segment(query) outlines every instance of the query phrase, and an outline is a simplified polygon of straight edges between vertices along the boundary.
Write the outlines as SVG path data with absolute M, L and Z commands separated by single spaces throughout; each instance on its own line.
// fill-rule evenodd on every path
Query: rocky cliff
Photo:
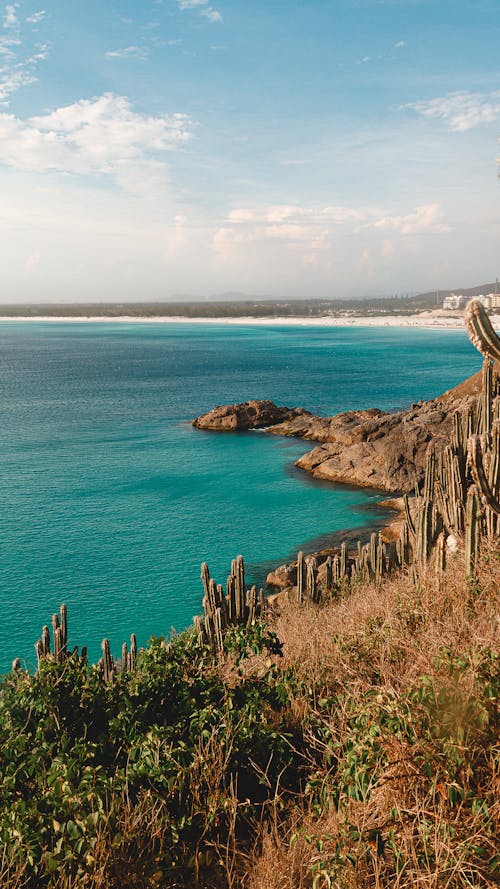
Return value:
M 481 374 L 479 373 L 431 401 L 418 403 L 403 411 L 389 413 L 374 409 L 345 412 L 332 417 L 318 417 L 301 408 L 278 407 L 273 402 L 258 400 L 218 407 L 193 421 L 193 425 L 201 429 L 224 431 L 262 429 L 271 434 L 296 437 L 320 443 L 297 461 L 297 466 L 319 478 L 395 492 L 411 492 L 423 479 L 426 452 L 430 441 L 441 447 L 449 441 L 453 414 L 458 408 L 463 409 L 475 399 L 481 387 Z

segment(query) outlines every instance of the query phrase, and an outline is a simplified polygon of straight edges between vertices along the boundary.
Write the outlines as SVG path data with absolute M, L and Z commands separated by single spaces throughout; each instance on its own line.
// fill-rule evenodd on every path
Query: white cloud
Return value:
M 3 24 L 4 29 L 16 28 L 19 22 L 16 11 L 18 7 L 18 4 L 14 4 L 10 5 L 5 5 L 5 14 Z
M 500 118 L 500 90 L 489 93 L 476 93 L 463 91 L 450 93 L 445 96 L 425 101 L 421 101 L 399 106 L 399 110 L 410 109 L 424 117 L 443 120 L 451 131 L 464 132 L 480 125 L 494 122 Z
M 37 78 L 28 66 L 21 66 L 16 66 L 10 70 L 2 71 L 0 68 L 0 105 L 6 104 L 11 94 L 24 87 L 36 82 Z
M 214 23 L 218 22 L 222 22 L 222 16 L 220 12 L 210 7 L 201 11 L 201 15 L 206 17 L 210 22 Z
M 48 56 L 48 45 L 38 43 L 28 52 L 23 52 L 22 25 L 17 15 L 18 3 L 5 6 L 5 15 L 3 26 L 7 33 L 0 37 L 0 86 L 0 105 L 8 105 L 11 94 L 37 81 L 36 69 L 39 63 Z M 41 21 L 42 11 L 35 14 L 37 21 Z
M 387 215 L 368 223 L 366 227 L 371 227 L 377 229 L 388 229 L 398 232 L 403 235 L 410 235 L 421 234 L 429 232 L 436 233 L 444 233 L 450 230 L 449 226 L 441 221 L 442 209 L 438 203 L 417 206 L 414 211 L 404 216 Z
M 145 60 L 148 56 L 146 49 L 135 45 L 131 45 L 126 47 L 114 50 L 110 50 L 105 53 L 105 58 L 137 58 Z
M 418 246 L 418 235 L 445 233 L 451 229 L 442 221 L 442 209 L 438 203 L 419 206 L 403 216 L 375 207 L 354 207 L 337 206 L 309 207 L 285 204 L 235 208 L 230 211 L 222 225 L 214 234 L 213 247 L 219 263 L 226 265 L 250 261 L 250 257 L 272 254 L 275 262 L 293 263 L 325 271 L 338 265 L 338 251 L 352 248 L 348 245 L 366 243 L 363 267 L 373 266 L 375 256 L 380 256 L 386 265 L 392 263 L 398 252 L 400 246 L 408 251 L 412 235 Z
M 41 10 L 34 13 L 26 18 L 26 22 L 33 24 L 37 24 L 44 18 L 46 14 L 46 10 Z
M 4 55 L 3 56 L 9 59 L 14 59 L 16 54 L 14 47 L 18 47 L 21 42 L 19 38 L 15 37 L 0 37 L 0 56 Z M 0 83 L 1 81 L 2 71 L 7 70 L 4 68 L 0 68 Z
M 205 16 L 211 23 L 218 23 L 222 22 L 222 16 L 220 12 L 209 5 L 209 0 L 177 0 L 178 4 L 180 10 L 186 10 L 195 9 L 199 11 L 200 15 Z
M 280 204 L 257 207 L 234 208 L 229 213 L 222 227 L 216 231 L 213 242 L 214 249 L 223 262 L 228 258 L 234 245 L 267 244 L 274 243 L 293 250 L 300 248 L 300 262 L 311 265 L 320 254 L 330 254 L 336 229 L 347 224 L 357 223 L 365 219 L 365 212 L 343 206 L 307 207 L 295 205 Z M 329 255 L 328 264 L 332 261 Z
M 406 41 L 404 40 L 400 40 L 394 44 L 394 48 L 402 48 L 406 46 Z
M 166 178 L 166 167 L 162 159 L 164 153 L 185 143 L 191 136 L 192 120 L 185 114 L 160 115 L 155 117 L 133 112 L 128 98 L 108 93 L 96 98 L 79 101 L 44 115 L 23 120 L 6 113 L 0 114 L 0 163 L 24 171 L 110 176 L 124 189 L 135 193 L 154 192 Z

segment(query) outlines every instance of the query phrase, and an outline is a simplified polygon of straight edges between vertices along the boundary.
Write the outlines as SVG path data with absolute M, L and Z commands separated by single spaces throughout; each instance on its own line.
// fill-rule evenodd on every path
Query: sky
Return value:
M 180 297 L 204 298 L 227 292 L 282 298 L 335 298 L 401 294 L 476 285 L 500 277 L 500 184 L 498 173 L 500 122 L 500 0 L 193 0 L 17 0 L 0 7 L 0 301 L 141 301 Z

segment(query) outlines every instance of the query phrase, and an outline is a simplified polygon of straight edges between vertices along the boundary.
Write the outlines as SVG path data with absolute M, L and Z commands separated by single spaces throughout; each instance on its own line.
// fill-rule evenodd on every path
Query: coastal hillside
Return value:
M 448 444 L 433 442 L 426 455 L 423 484 L 405 502 L 405 517 L 397 538 L 386 544 L 381 534 L 356 547 L 343 546 L 320 566 L 314 556 L 300 554 L 288 587 L 272 601 L 246 584 L 244 560 L 236 557 L 224 587 L 202 563 L 203 610 L 191 629 L 170 638 L 154 638 L 140 651 L 134 634 L 115 659 L 105 638 L 99 664 L 89 664 L 85 647 L 69 650 L 68 611 L 64 604 L 36 643 L 38 670 L 29 673 L 17 658 L 0 686 L 0 885 L 33 889 L 120 889 L 199 886 L 205 889 L 368 889 L 372 887 L 493 887 L 499 885 L 500 780 L 500 398 L 493 360 L 500 358 L 500 343 L 480 303 L 471 303 L 467 315 L 470 337 L 486 358 L 475 402 L 468 401 L 477 383 L 466 382 L 462 409 L 454 412 Z

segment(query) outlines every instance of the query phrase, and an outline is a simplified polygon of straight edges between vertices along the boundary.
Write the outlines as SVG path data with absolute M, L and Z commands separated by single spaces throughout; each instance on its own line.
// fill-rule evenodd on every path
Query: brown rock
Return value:
M 267 585 L 280 590 L 292 587 L 297 583 L 297 567 L 296 562 L 292 564 L 284 564 L 269 573 L 266 580 Z
M 333 417 L 317 417 L 300 408 L 279 407 L 269 401 L 253 401 L 217 408 L 193 422 L 198 428 L 224 430 L 261 428 L 275 435 L 292 436 L 322 443 L 299 459 L 296 465 L 318 478 L 395 492 L 410 492 L 423 480 L 426 454 L 430 442 L 442 446 L 449 442 L 453 413 L 475 400 L 481 387 L 480 372 L 432 401 L 415 403 L 408 409 L 391 414 L 375 409 L 344 412 Z
M 216 407 L 208 413 L 197 418 L 192 422 L 196 428 L 224 431 L 256 429 L 269 427 L 286 421 L 290 422 L 311 416 L 308 411 L 298 408 L 279 407 L 269 400 L 253 400 L 243 403 Z

